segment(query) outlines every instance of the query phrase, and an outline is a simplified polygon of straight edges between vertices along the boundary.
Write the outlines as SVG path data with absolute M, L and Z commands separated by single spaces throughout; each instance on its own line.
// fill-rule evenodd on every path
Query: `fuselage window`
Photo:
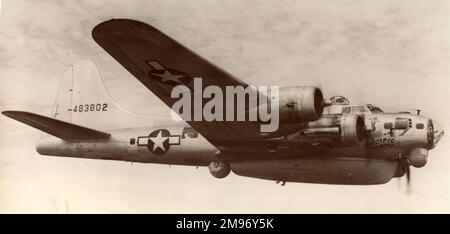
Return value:
M 424 128 L 424 124 L 422 123 L 417 123 L 416 126 L 417 129 L 423 129 Z
M 134 145 L 135 143 L 135 138 L 131 138 L 130 141 L 130 145 Z
M 182 136 L 181 138 L 183 139 L 187 137 L 190 138 L 197 138 L 198 136 L 198 132 L 192 128 L 190 127 L 186 127 L 183 129 Z
M 411 125 L 411 120 L 406 118 L 396 118 L 395 125 L 395 129 L 408 129 L 406 128 L 411 127 L 412 123 Z
M 390 123 L 385 123 L 384 126 L 385 129 L 392 129 L 393 128 L 393 124 L 389 122 Z

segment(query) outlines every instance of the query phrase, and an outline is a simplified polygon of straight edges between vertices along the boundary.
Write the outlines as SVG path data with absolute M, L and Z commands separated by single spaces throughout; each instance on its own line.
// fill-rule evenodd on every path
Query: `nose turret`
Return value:
M 416 144 L 419 142 L 414 141 L 410 141 L 414 147 L 407 155 L 408 163 L 413 166 L 417 168 L 423 167 L 427 163 L 428 155 L 429 150 L 433 149 L 437 144 L 444 134 L 443 129 L 441 125 L 431 119 L 421 118 L 423 124 L 419 123 L 422 127 L 422 129 L 425 124 L 426 135 L 426 139 L 422 137 L 424 137 L 425 132 L 421 131 L 424 134 L 416 135 L 417 136 L 421 136 L 420 140 L 421 144 Z
M 427 133 L 428 149 L 433 149 L 437 144 L 440 140 L 444 134 L 443 128 L 442 128 L 440 124 L 430 119 L 428 120 Z

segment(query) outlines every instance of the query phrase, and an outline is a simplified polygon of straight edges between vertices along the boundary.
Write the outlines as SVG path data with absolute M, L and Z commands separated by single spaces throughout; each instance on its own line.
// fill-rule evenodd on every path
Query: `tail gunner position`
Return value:
M 414 112 L 386 113 L 374 105 L 350 105 L 347 99 L 337 96 L 325 101 L 319 88 L 304 86 L 280 88 L 279 93 L 279 129 L 270 133 L 260 133 L 260 122 L 240 121 L 228 121 L 184 120 L 187 122 L 162 121 L 146 116 L 139 116 L 126 111 L 113 101 L 103 86 L 98 70 L 92 62 L 81 60 L 68 67 L 61 81 L 51 117 L 20 111 L 3 111 L 2 114 L 47 133 L 37 143 L 37 151 L 43 155 L 98 159 L 118 160 L 135 162 L 200 166 L 208 166 L 210 173 L 217 178 L 224 178 L 232 171 L 238 175 L 277 181 L 334 184 L 368 185 L 386 183 L 394 177 L 410 176 L 410 166 L 418 168 L 425 166 L 429 153 L 437 144 L 444 133 L 438 122 Z M 185 85 L 189 90 L 193 90 L 193 77 L 202 77 L 204 86 L 233 87 L 249 87 L 246 83 L 217 67 L 150 25 L 133 20 L 119 19 L 104 22 L 96 26 L 92 33 L 94 40 L 165 104 L 171 108 L 177 99 L 171 98 L 171 90 L 177 85 Z M 136 126 L 137 122 L 144 119 L 146 126 Z M 246 112 L 250 111 L 250 107 L 246 107 Z

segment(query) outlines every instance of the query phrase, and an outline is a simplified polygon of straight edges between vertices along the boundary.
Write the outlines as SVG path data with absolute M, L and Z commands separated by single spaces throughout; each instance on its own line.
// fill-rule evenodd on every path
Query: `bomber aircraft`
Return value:
M 45 132 L 36 145 L 37 151 L 43 155 L 97 159 L 118 160 L 134 162 L 195 166 L 207 166 L 214 177 L 224 178 L 232 171 L 238 175 L 276 181 L 283 185 L 288 182 L 354 185 L 370 185 L 388 183 L 392 178 L 406 176 L 409 183 L 410 167 L 422 168 L 427 162 L 429 151 L 434 148 L 444 134 L 443 130 L 436 121 L 420 115 L 420 111 L 391 113 L 384 112 L 378 107 L 370 104 L 351 105 L 344 96 L 335 96 L 325 100 L 319 88 L 307 86 L 285 87 L 279 89 L 278 102 L 279 127 L 273 132 L 261 132 L 262 120 L 253 121 L 243 120 L 225 121 L 189 118 L 184 115 L 179 115 L 185 120 L 160 122 L 148 117 L 148 125 L 143 127 L 133 127 L 134 118 L 139 118 L 115 103 L 103 85 L 98 69 L 91 61 L 81 60 L 68 67 L 60 83 L 56 100 L 50 117 L 23 111 L 2 111 L 4 115 Z M 128 19 L 113 19 L 99 24 L 92 31 L 93 39 L 149 90 L 171 108 L 178 99 L 172 95 L 173 88 L 182 85 L 188 91 L 195 91 L 194 77 L 202 77 L 203 91 L 209 86 L 215 86 L 223 90 L 227 87 L 249 87 L 249 85 L 214 65 L 155 28 L 145 23 Z M 249 115 L 253 107 L 245 104 L 244 115 Z M 129 127 L 117 127 L 116 122 L 129 123 Z M 207 98 L 200 101 L 201 106 L 206 106 Z M 263 93 L 257 93 L 264 98 L 271 99 Z M 193 95 L 189 100 L 198 103 Z

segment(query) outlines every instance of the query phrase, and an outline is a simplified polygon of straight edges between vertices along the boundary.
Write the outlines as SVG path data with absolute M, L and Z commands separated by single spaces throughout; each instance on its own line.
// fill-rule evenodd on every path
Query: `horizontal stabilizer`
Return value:
M 110 134 L 66 122 L 36 114 L 28 112 L 20 111 L 3 111 L 2 114 L 23 123 L 38 129 L 56 137 L 63 139 L 70 140 L 76 140 L 99 139 L 106 139 L 110 137 Z

